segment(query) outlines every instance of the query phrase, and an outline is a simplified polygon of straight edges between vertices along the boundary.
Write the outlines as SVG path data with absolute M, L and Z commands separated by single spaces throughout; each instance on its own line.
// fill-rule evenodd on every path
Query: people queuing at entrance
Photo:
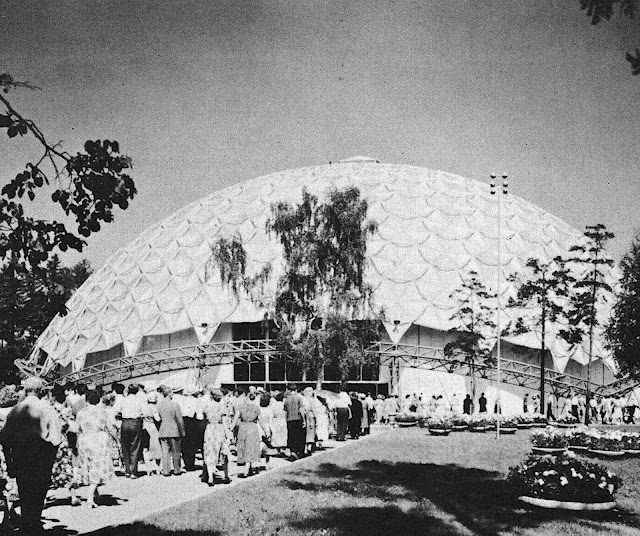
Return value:
M 99 507 L 103 500 L 98 489 L 115 477 L 135 478 L 160 474 L 172 479 L 186 472 L 201 470 L 201 481 L 210 486 L 231 483 L 230 466 L 235 464 L 239 478 L 247 478 L 269 468 L 270 459 L 276 455 L 293 461 L 325 448 L 330 437 L 340 440 L 356 439 L 369 433 L 373 424 L 391 424 L 399 409 L 398 397 L 378 395 L 375 399 L 371 393 L 317 391 L 310 387 L 301 389 L 291 384 L 286 391 L 269 393 L 258 387 L 231 391 L 210 386 L 199 391 L 192 386 L 169 387 L 161 384 L 157 389 L 146 389 L 143 384 L 114 384 L 108 387 L 76 385 L 47 389 L 40 379 L 25 380 L 18 404 L 10 411 L 1 435 L 0 466 L 8 468 L 0 481 L 16 483 L 17 495 L 13 500 L 20 500 L 22 533 L 35 534 L 42 532 L 41 515 L 48 488 L 67 488 L 72 506 Z

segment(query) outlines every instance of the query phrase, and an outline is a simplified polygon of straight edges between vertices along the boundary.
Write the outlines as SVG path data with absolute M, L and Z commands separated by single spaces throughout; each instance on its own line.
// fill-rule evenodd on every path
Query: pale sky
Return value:
M 640 25 L 618 20 L 592 27 L 577 0 L 496 1 L 290 0 L 112 1 L 0 0 L 0 70 L 44 88 L 42 92 L 18 91 L 8 94 L 16 108 L 35 121 L 52 141 L 64 140 L 64 148 L 75 153 L 85 139 L 116 139 L 134 162 L 133 174 L 139 193 L 126 212 L 117 212 L 116 221 L 91 238 L 84 254 L 96 268 L 150 225 L 218 189 L 243 180 L 286 169 L 322 164 L 364 154 L 386 163 L 411 164 L 488 182 L 491 171 L 510 174 L 511 191 L 583 230 L 586 224 L 603 223 L 617 235 L 609 249 L 618 259 L 628 247 L 635 230 L 640 229 L 640 113 L 640 76 L 633 77 L 623 55 L 640 44 Z M 0 137 L 0 180 L 4 185 L 23 167 L 31 145 Z

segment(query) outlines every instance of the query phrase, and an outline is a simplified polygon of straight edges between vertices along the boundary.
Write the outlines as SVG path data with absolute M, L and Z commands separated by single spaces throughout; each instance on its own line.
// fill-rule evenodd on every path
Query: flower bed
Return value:
M 625 451 L 630 454 L 635 455 L 640 455 L 640 434 L 636 432 L 626 432 L 623 436 L 623 440 Z
M 542 414 L 538 413 L 532 415 L 532 422 L 533 426 L 538 427 L 546 427 L 548 424 L 548 420 L 546 416 Z
M 556 420 L 555 425 L 561 427 L 572 427 L 576 426 L 580 424 L 579 420 L 572 415 L 568 414 L 560 417 Z
M 469 419 L 468 426 L 468 430 L 471 432 L 485 432 L 488 428 L 490 423 L 488 419 L 482 416 L 477 415 L 473 416 Z
M 566 435 L 568 439 L 570 448 L 576 450 L 585 450 L 589 448 L 592 436 L 595 431 L 584 425 L 582 425 L 567 431 Z
M 529 428 L 533 426 L 533 416 L 530 414 L 522 414 L 517 416 L 517 427 L 520 428 Z
M 591 435 L 591 440 L 589 446 L 589 450 L 592 451 L 610 453 L 625 453 L 625 444 L 623 432 L 615 430 L 616 431 L 608 431 Z
M 446 416 L 431 416 L 426 420 L 426 424 L 430 431 L 433 430 L 445 430 L 451 432 L 453 425 L 453 420 Z
M 507 417 L 500 420 L 500 425 L 501 433 L 508 434 L 514 434 L 517 430 L 517 417 Z
M 454 431 L 462 431 L 468 429 L 468 424 L 469 416 L 465 415 L 455 415 L 452 419 L 452 427 Z
M 566 434 L 551 427 L 548 427 L 542 430 L 536 430 L 531 433 L 530 439 L 534 447 L 538 449 L 565 449 L 570 445 Z
M 397 415 L 395 421 L 398 426 L 405 427 L 410 426 L 414 426 L 418 423 L 419 419 L 416 414 L 408 413 Z
M 516 494 L 520 496 L 556 501 L 592 504 L 597 503 L 609 503 L 614 501 L 614 495 L 621 483 L 620 478 L 600 465 L 579 459 L 572 453 L 556 455 L 537 456 L 531 455 L 520 465 L 510 469 L 508 480 L 513 487 Z

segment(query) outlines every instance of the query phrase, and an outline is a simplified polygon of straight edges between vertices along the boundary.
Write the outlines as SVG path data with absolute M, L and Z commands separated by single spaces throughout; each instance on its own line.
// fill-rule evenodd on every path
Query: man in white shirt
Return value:
M 127 390 L 127 395 L 122 401 L 119 408 L 122 420 L 121 436 L 121 444 L 123 461 L 125 476 L 131 478 L 137 478 L 137 472 L 138 462 L 141 452 L 142 430 L 143 418 L 146 407 L 146 399 L 144 402 L 137 394 L 140 388 L 135 384 L 130 384 Z
M 7 465 L 8 473 L 16 477 L 21 504 L 21 534 L 38 535 L 43 533 L 41 516 L 47 491 L 51 484 L 51 472 L 58 448 L 62 440 L 61 428 L 62 424 L 54 407 L 43 398 L 45 383 L 37 378 L 30 378 L 24 381 L 25 398 L 16 405 L 7 416 L 6 424 L 0 433 L 0 443 L 2 443 Z
M 350 410 L 351 404 L 351 398 L 347 392 L 342 388 L 334 403 L 336 410 L 336 429 L 337 435 L 336 439 L 339 441 L 344 441 L 349 421 L 351 414 Z
M 180 387 L 174 390 L 175 394 L 173 399 L 179 406 L 182 414 L 185 430 L 185 434 L 181 442 L 182 456 L 186 471 L 193 471 L 196 469 L 195 464 L 195 456 L 197 448 L 197 441 L 198 431 L 196 419 L 196 414 L 198 407 L 198 402 L 194 395 L 198 392 L 196 386 L 188 386 L 184 389 Z

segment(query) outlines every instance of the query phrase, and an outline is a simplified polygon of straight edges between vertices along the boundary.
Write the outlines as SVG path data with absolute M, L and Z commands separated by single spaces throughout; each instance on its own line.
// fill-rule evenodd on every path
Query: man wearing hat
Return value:
M 47 491 L 51 484 L 51 472 L 58 448 L 62 440 L 61 428 L 62 424 L 54 407 L 44 399 L 45 385 L 40 378 L 30 378 L 24 381 L 25 398 L 16 404 L 7 417 L 6 423 L 0 434 L 0 442 L 3 447 L 9 474 L 16 476 L 21 505 L 21 534 L 36 535 L 44 533 L 41 520 L 41 516 Z

